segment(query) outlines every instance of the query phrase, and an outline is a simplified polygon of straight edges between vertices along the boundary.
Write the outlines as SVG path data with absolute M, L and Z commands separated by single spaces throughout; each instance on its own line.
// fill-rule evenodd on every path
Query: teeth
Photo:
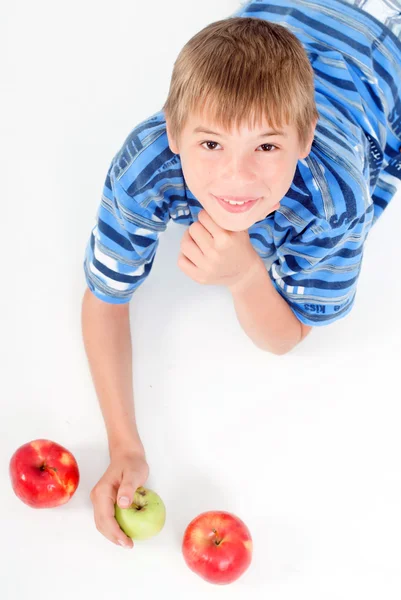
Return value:
M 239 202 L 234 201 L 230 201 L 226 200 L 223 198 L 224 201 L 232 205 L 241 205 L 245 204 L 245 201 Z

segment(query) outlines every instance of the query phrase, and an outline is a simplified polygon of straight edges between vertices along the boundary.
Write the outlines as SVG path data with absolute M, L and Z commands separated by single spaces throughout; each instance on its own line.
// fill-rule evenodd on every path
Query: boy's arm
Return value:
M 257 256 L 257 268 L 253 271 L 253 275 L 243 283 L 236 284 L 228 287 L 232 295 L 238 319 L 244 331 L 260 349 L 269 351 L 277 355 L 282 355 L 288 352 L 308 335 L 312 327 L 304 324 L 299 321 L 287 303 L 276 290 L 264 265 L 263 261 Z
M 138 433 L 134 411 L 132 371 L 132 351 L 129 315 L 129 303 L 121 304 L 108 304 L 96 298 L 88 288 L 84 295 L 82 303 L 82 331 L 85 348 L 93 381 L 107 431 L 110 455 L 119 450 L 134 451 L 144 455 L 144 449 Z
M 248 231 L 233 232 L 222 229 L 204 209 L 198 213 L 198 221 L 194 222 L 185 232 L 181 242 L 178 265 L 181 270 L 195 281 L 202 284 L 221 284 L 226 286 L 232 293 L 239 322 L 247 334 L 258 347 L 279 355 L 284 354 L 290 350 L 308 334 L 312 327 L 303 325 L 294 314 L 291 308 L 275 289 L 263 262 L 251 243 Z

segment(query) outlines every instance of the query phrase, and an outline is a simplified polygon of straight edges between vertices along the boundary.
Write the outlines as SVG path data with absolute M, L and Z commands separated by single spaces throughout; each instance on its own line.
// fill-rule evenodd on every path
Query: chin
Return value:
M 235 226 L 229 225 L 221 225 L 225 230 L 235 232 L 244 231 L 248 229 L 254 224 L 252 221 L 251 223 L 234 225 Z
M 275 210 L 267 209 L 261 213 L 255 214 L 234 215 L 236 214 L 228 215 L 224 215 L 222 216 L 220 212 L 214 216 L 211 211 L 210 214 L 215 222 L 224 229 L 228 231 L 243 231 L 248 229 L 256 223 L 264 219 L 271 213 Z
M 249 220 L 249 218 L 243 218 L 241 219 L 237 217 L 234 219 L 223 219 L 216 217 L 217 218 L 212 217 L 219 226 L 227 231 L 231 231 L 235 232 L 244 231 L 253 225 L 258 219 L 253 219 Z

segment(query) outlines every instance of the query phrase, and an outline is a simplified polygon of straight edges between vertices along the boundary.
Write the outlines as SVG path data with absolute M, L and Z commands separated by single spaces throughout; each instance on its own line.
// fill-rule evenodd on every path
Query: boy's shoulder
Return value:
M 134 183 L 139 188 L 148 183 L 158 172 L 162 172 L 180 162 L 178 156 L 173 153 L 169 147 L 168 142 L 165 116 L 163 111 L 158 111 L 140 122 L 130 131 L 113 159 L 113 175 L 127 192 Z
M 168 142 L 166 122 L 164 110 L 160 110 L 140 122 L 129 132 L 112 161 L 110 176 L 116 180 L 125 200 L 127 210 L 134 210 L 138 206 L 149 214 L 166 223 L 169 219 L 186 224 L 190 224 L 194 221 L 196 214 L 202 207 L 195 197 L 191 193 L 186 185 L 182 170 L 180 156 L 172 152 Z

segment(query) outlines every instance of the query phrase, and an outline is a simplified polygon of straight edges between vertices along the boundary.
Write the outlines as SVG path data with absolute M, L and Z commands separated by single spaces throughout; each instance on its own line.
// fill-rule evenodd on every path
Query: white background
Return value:
M 136 415 L 151 471 L 146 485 L 161 495 L 167 508 L 166 526 L 158 536 L 127 550 L 112 544 L 96 530 L 89 493 L 108 465 L 107 437 L 84 353 L 80 324 L 81 303 L 85 285 L 82 262 L 110 161 L 133 126 L 160 109 L 167 94 L 173 63 L 184 44 L 201 28 L 232 13 L 240 6 L 236 0 L 126 2 L 27 2 L 11 3 L 1 17 L 0 49 L 8 56 L 0 82 L 2 102 L 1 351 L 1 475 L 0 519 L 3 554 L 0 569 L 0 595 L 3 600 L 163 597 L 168 588 L 177 598 L 255 598 L 333 600 L 366 597 L 401 598 L 401 554 L 400 321 L 401 192 L 396 196 L 369 235 L 355 305 L 349 316 L 327 327 L 315 328 L 303 343 L 282 358 L 257 349 L 240 328 L 229 293 L 222 287 L 198 285 L 183 274 L 175 264 L 184 227 L 173 223 L 162 237 L 151 276 L 134 296 L 131 305 Z M 253 535 L 254 551 L 251 567 L 236 583 L 221 587 L 208 584 L 188 570 L 181 553 L 181 539 L 187 523 L 204 510 L 230 510 L 245 521 Z M 8 462 L 16 447 L 42 436 L 66 446 L 77 458 L 82 483 L 68 505 L 48 510 L 34 510 L 15 498 L 9 481 Z

